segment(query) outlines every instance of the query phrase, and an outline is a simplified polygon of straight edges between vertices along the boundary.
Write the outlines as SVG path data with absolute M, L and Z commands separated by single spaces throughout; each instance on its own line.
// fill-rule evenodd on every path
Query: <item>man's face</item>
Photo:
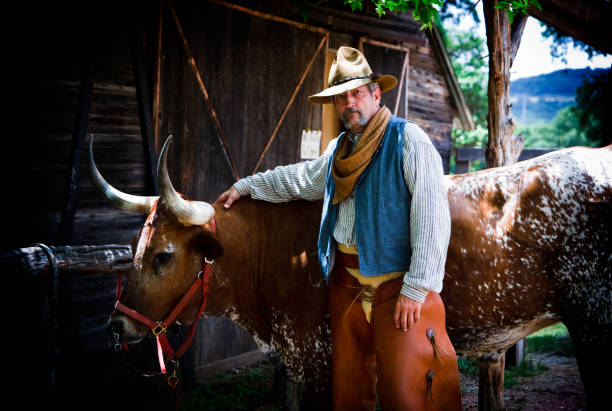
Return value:
M 376 88 L 371 92 L 366 84 L 358 88 L 350 90 L 344 93 L 333 96 L 333 103 L 340 118 L 343 122 L 346 128 L 350 129 L 355 132 L 362 131 L 365 126 L 370 119 L 377 111 L 379 107 L 381 92 L 379 88 Z

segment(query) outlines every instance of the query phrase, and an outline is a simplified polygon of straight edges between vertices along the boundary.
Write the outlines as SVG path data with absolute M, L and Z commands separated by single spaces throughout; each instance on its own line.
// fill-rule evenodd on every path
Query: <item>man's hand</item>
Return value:
M 241 197 L 237 190 L 233 185 L 229 189 L 220 195 L 216 202 L 224 202 L 224 207 L 225 209 L 229 209 L 233 203 Z
M 394 316 L 394 320 L 396 328 L 401 328 L 405 332 L 420 320 L 420 314 L 422 303 L 400 294 L 397 300 Z

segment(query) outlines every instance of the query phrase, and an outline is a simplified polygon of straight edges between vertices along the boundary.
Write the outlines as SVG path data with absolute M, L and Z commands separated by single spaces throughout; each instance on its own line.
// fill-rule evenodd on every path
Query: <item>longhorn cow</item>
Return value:
M 569 329 L 590 408 L 605 404 L 607 387 L 599 372 L 610 360 L 606 352 L 612 345 L 612 146 L 599 149 L 572 147 L 513 165 L 446 178 L 452 225 L 442 297 L 447 307 L 447 330 L 458 354 L 480 360 L 482 376 L 503 365 L 503 353 L 519 340 L 548 325 L 562 321 Z M 169 139 L 161 151 L 158 174 L 161 198 L 131 196 L 114 189 L 102 178 L 95 166 L 90 142 L 90 165 L 94 180 L 106 198 L 121 208 L 149 214 L 134 243 L 134 263 L 120 303 L 151 319 L 165 319 L 193 281 L 203 258 L 213 259 L 206 314 L 228 318 L 248 329 L 264 352 L 276 352 L 284 363 L 290 380 L 303 386 L 303 406 L 308 409 L 329 404 L 330 338 L 326 285 L 317 267 L 316 242 L 322 203 L 298 201 L 278 205 L 243 198 L 227 211 L 221 205 L 187 200 L 172 188 L 166 165 Z M 136 342 L 150 335 L 152 328 L 116 309 L 110 316 L 108 328 L 125 342 Z M 196 293 L 176 318 L 183 324 L 195 321 L 203 298 Z M 481 378 L 480 394 L 489 400 L 499 394 L 497 382 Z

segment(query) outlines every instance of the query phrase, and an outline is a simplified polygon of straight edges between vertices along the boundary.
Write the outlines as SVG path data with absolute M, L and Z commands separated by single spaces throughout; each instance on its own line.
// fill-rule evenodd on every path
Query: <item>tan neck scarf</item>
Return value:
M 354 150 L 351 153 L 351 143 L 349 138 L 342 139 L 335 155 L 332 169 L 332 173 L 335 183 L 335 189 L 332 204 L 338 204 L 347 198 L 352 192 L 359 177 L 369 164 L 381 141 L 385 130 L 391 116 L 390 110 L 383 105 L 372 117 L 369 121 L 365 129 Z

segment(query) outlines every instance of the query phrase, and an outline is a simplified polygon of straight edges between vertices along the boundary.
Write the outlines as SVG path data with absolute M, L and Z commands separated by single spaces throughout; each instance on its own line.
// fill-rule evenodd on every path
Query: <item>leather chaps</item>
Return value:
M 402 276 L 382 283 L 375 292 L 372 307 L 371 323 L 367 322 L 359 300 L 362 286 L 345 268 L 347 254 L 337 253 L 336 263 L 331 275 L 329 286 L 329 308 L 332 325 L 332 395 L 335 410 L 375 410 L 377 393 L 382 410 L 461 410 L 461 397 L 457 359 L 454 349 L 446 332 L 444 306 L 439 294 L 430 291 L 421 309 L 420 320 L 405 333 L 395 327 L 393 317 L 396 303 L 402 284 Z

